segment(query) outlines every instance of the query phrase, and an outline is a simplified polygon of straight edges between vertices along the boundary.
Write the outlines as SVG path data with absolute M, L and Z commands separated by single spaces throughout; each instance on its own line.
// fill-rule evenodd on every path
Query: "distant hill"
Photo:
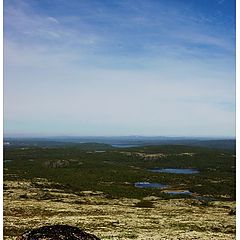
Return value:
M 201 141 L 191 142 L 191 141 L 185 144 L 187 145 L 194 146 L 199 146 L 213 148 L 224 149 L 228 149 L 235 150 L 236 148 L 236 140 L 208 140 L 206 141 Z
M 115 147 L 121 148 L 132 147 L 144 146 L 151 145 L 179 145 L 196 146 L 212 148 L 223 149 L 236 150 L 236 139 L 221 139 L 199 138 L 191 138 L 169 137 L 150 137 L 132 136 L 130 137 L 67 137 L 31 138 L 4 138 L 4 147 L 58 147 L 73 146 L 77 146 L 85 150 L 93 149 L 97 150 L 108 149 Z
M 102 150 L 111 149 L 114 147 L 113 146 L 109 144 L 93 142 L 83 143 L 68 142 L 62 141 L 54 141 L 42 139 L 5 139 L 4 142 L 4 147 L 7 148 L 27 148 L 38 147 L 47 148 L 66 147 L 77 147 L 83 150 Z

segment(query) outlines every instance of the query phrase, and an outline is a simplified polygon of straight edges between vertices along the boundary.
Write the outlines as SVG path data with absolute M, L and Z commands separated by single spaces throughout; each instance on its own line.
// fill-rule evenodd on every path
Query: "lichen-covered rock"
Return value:
M 35 229 L 23 234 L 23 235 L 17 238 L 17 240 L 100 240 L 99 238 L 91 234 L 87 233 L 76 227 L 69 226 L 67 225 L 54 225 L 50 226 L 46 226 Z

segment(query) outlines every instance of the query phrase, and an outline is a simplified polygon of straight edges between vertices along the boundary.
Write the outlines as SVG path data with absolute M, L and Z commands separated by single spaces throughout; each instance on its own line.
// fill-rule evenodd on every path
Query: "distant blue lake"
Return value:
M 167 173 L 182 174 L 195 174 L 199 173 L 199 171 L 195 169 L 187 168 L 189 169 L 173 168 L 156 168 L 154 169 L 150 169 L 151 172 L 160 173 Z
M 136 147 L 143 146 L 140 144 L 110 144 L 114 147 L 119 148 L 127 148 Z
M 136 182 L 135 185 L 135 187 L 140 188 L 156 188 L 163 189 L 168 187 L 168 185 L 159 183 L 142 182 Z

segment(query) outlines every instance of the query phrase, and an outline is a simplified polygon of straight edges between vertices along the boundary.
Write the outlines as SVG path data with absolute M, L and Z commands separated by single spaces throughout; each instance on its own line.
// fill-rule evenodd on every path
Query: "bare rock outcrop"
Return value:
M 16 239 L 18 240 L 100 240 L 100 239 L 92 234 L 87 233 L 80 229 L 79 228 L 66 225 L 53 225 L 51 226 L 46 226 L 31 230 L 31 231 L 25 233 L 21 236 Z

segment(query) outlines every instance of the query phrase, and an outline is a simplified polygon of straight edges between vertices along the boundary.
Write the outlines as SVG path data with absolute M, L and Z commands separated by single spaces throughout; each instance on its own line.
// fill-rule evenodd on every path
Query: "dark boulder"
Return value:
M 35 229 L 23 234 L 23 235 L 17 238 L 17 240 L 100 240 L 99 238 L 91 234 L 87 233 L 76 227 L 69 226 L 67 225 L 54 225 L 50 226 L 46 226 Z
M 229 215 L 236 215 L 236 208 L 232 209 L 229 211 Z

